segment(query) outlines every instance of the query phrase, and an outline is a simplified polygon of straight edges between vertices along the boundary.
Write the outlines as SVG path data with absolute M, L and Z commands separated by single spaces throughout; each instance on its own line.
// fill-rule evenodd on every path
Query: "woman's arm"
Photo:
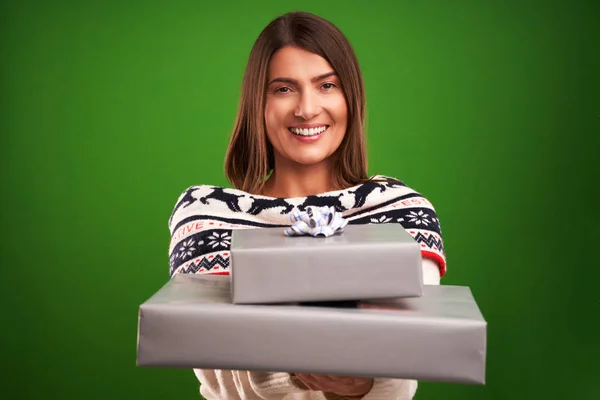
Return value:
M 366 400 L 408 400 L 413 399 L 419 383 L 415 380 L 397 379 L 381 379 L 375 378 L 372 389 L 361 399 Z M 423 283 L 426 285 L 440 285 L 440 268 L 437 262 L 429 258 L 423 258 L 422 266 L 423 272 Z
M 309 391 L 293 378 L 291 374 L 280 372 L 258 372 L 250 371 L 194 369 L 194 373 L 200 382 L 200 394 L 207 399 L 212 400 L 254 400 L 258 399 L 271 400 L 279 400 L 290 394 Z
M 422 265 L 423 280 L 423 284 L 428 285 L 439 285 L 441 279 L 440 272 L 440 268 L 438 263 L 432 259 L 428 258 L 423 258 Z
M 334 394 L 330 399 L 340 399 L 387 400 L 411 400 L 414 396 L 416 392 L 418 384 L 417 380 L 403 379 L 375 378 L 371 380 L 370 384 L 362 385 L 369 390 L 362 395 L 354 396 L 343 396 L 344 393 L 352 392 L 353 386 L 360 387 L 356 382 L 352 381 L 348 383 L 349 387 L 344 387 L 344 381 L 350 378 L 326 376 L 328 375 L 308 375 L 298 374 L 297 377 L 302 381 L 306 383 L 309 387 Z M 440 268 L 438 263 L 430 258 L 423 258 L 422 264 L 423 276 L 423 283 L 426 285 L 440 285 Z M 357 382 L 361 384 L 364 382 Z

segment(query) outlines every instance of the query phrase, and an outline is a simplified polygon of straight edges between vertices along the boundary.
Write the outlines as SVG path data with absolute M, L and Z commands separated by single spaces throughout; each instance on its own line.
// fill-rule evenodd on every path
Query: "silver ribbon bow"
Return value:
M 296 211 L 291 214 L 290 218 L 292 222 L 291 226 L 285 230 L 285 235 L 290 236 L 306 236 L 310 235 L 316 237 L 328 237 L 342 232 L 348 221 L 342 217 L 341 213 L 335 211 L 335 207 L 307 207 L 305 212 Z

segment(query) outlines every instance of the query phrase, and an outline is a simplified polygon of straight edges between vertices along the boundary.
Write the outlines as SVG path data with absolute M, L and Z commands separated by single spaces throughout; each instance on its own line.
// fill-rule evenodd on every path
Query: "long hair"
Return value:
M 280 49 L 287 46 L 294 46 L 316 54 L 328 61 L 339 77 L 347 105 L 348 115 L 347 131 L 333 158 L 333 185 L 337 188 L 345 188 L 367 181 L 367 160 L 364 129 L 365 111 L 365 93 L 363 80 L 358 61 L 350 43 L 337 27 L 330 22 L 318 16 L 304 12 L 291 12 L 272 20 L 259 35 L 250 53 L 242 84 L 241 96 L 235 124 L 225 158 L 225 173 L 228 179 L 235 188 L 254 194 L 261 192 L 266 178 L 274 167 L 273 149 L 267 138 L 264 117 L 268 70 L 271 57 Z

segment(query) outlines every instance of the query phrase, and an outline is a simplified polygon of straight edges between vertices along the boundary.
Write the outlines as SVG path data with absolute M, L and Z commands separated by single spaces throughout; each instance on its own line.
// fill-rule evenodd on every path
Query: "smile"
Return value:
M 318 135 L 324 132 L 328 129 L 328 125 L 323 125 L 323 126 L 311 128 L 297 128 L 291 127 L 287 129 L 292 133 L 296 135 L 303 136 L 313 136 Z

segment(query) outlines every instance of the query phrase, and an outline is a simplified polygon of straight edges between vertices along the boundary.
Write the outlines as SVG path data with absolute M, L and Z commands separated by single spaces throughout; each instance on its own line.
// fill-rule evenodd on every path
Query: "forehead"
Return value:
M 306 50 L 294 47 L 284 47 L 275 53 L 272 57 L 269 63 L 269 79 L 284 77 L 298 80 L 305 79 L 310 79 L 333 71 L 332 67 L 325 59 L 318 55 L 310 52 Z

